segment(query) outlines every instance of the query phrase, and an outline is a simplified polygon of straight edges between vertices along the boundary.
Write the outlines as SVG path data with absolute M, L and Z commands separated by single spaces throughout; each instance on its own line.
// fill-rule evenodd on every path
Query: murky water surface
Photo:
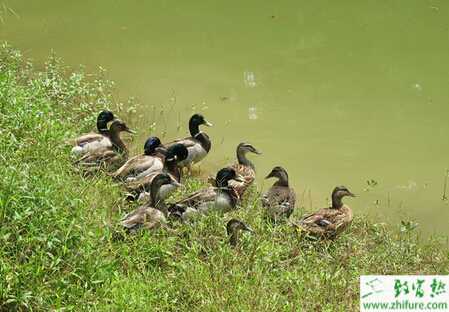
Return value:
M 324 206 L 330 190 L 337 184 L 344 184 L 361 196 L 350 202 L 356 212 L 369 212 L 375 217 L 394 224 L 403 219 L 416 219 L 427 233 L 449 233 L 449 205 L 442 200 L 444 177 L 449 164 L 449 3 L 442 1 L 415 0 L 405 1 L 232 1 L 112 1 L 8 0 L 1 11 L 0 36 L 40 63 L 53 50 L 71 65 L 85 64 L 90 71 L 100 65 L 109 70 L 109 76 L 117 82 L 120 96 L 136 96 L 144 105 L 138 120 L 139 144 L 147 135 L 152 123 L 157 122 L 158 133 L 166 140 L 187 134 L 186 122 L 193 111 L 202 112 L 216 127 L 207 130 L 213 141 L 213 150 L 202 166 L 203 170 L 212 171 L 234 159 L 234 148 L 240 141 L 248 141 L 264 152 L 263 156 L 253 157 L 259 173 L 259 185 L 268 186 L 262 179 L 275 164 L 285 166 L 305 208 Z M 367 180 L 377 181 L 377 186 L 368 187 Z

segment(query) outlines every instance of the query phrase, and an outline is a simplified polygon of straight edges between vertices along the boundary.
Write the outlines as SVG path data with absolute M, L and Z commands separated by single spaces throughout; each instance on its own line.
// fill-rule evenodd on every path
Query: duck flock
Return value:
M 88 173 L 103 168 L 115 179 L 121 182 L 126 190 L 128 200 L 138 200 L 143 204 L 120 220 L 122 225 L 130 234 L 142 229 L 154 229 L 166 225 L 168 220 L 175 219 L 188 223 L 212 211 L 228 212 L 236 209 L 249 187 L 254 182 L 256 174 L 253 163 L 246 157 L 247 153 L 261 154 L 256 148 L 248 143 L 240 143 L 236 148 L 237 162 L 218 171 L 214 178 L 209 179 L 210 185 L 173 203 L 165 203 L 166 199 L 174 190 L 182 185 L 183 168 L 187 168 L 187 172 L 191 172 L 192 166 L 205 158 L 213 146 L 208 135 L 200 130 L 200 126 L 213 126 L 200 114 L 194 114 L 189 121 L 189 137 L 163 144 L 158 137 L 149 137 L 144 144 L 143 154 L 130 157 L 126 146 L 120 136 L 121 132 L 135 133 L 123 121 L 115 117 L 111 111 L 103 110 L 97 117 L 97 132 L 88 133 L 70 141 L 73 146 L 72 152 L 76 157 L 75 163 Z M 332 201 L 331 206 L 304 216 L 298 221 L 289 221 L 309 236 L 321 238 L 333 238 L 344 230 L 351 222 L 353 217 L 351 208 L 342 202 L 342 197 L 355 195 L 343 186 L 336 186 L 331 195 Z M 260 199 L 267 219 L 275 223 L 286 221 L 295 209 L 296 197 L 294 189 L 290 187 L 287 171 L 282 166 L 275 166 L 266 177 L 277 179 L 269 190 L 262 195 Z M 236 245 L 239 231 L 252 231 L 250 227 L 240 220 L 232 219 L 226 225 L 231 244 Z

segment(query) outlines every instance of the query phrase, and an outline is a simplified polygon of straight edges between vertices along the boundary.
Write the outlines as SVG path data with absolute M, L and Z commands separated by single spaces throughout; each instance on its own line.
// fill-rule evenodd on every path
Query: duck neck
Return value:
M 253 170 L 255 169 L 254 165 L 246 156 L 246 152 L 242 150 L 238 149 L 236 155 L 237 153 L 237 159 L 239 164 L 244 166 L 252 168 Z
M 192 137 L 194 137 L 200 132 L 199 128 L 199 124 L 193 120 L 190 120 L 189 123 L 189 130 Z
M 232 247 L 235 247 L 237 245 L 238 239 L 238 234 L 237 232 L 239 231 L 232 231 L 231 235 L 229 239 L 229 242 Z
M 127 148 L 120 136 L 120 132 L 118 131 L 108 131 L 109 133 L 109 137 L 112 143 L 114 149 L 121 153 L 127 153 Z
M 335 209 L 339 209 L 343 206 L 342 199 L 341 197 L 336 195 L 337 194 L 332 194 L 332 208 Z
M 211 148 L 211 142 L 207 134 L 203 133 L 199 133 L 193 137 L 202 144 L 201 145 L 203 149 L 207 152 L 209 152 Z
M 166 171 L 168 173 L 174 177 L 177 181 L 178 182 L 180 182 L 181 176 L 181 172 L 178 166 L 176 161 L 169 161 L 165 163 Z
M 229 198 L 230 204 L 233 208 L 234 207 L 236 206 L 239 199 L 239 197 L 235 190 L 231 187 L 228 185 L 228 181 L 224 181 L 221 183 L 217 184 L 217 185 L 219 188 L 218 192 L 219 192 L 226 195 Z
M 159 196 L 159 192 L 161 187 L 159 184 L 155 183 L 153 183 L 150 188 L 150 192 L 151 206 L 157 208 L 157 205 L 158 207 L 160 201 Z

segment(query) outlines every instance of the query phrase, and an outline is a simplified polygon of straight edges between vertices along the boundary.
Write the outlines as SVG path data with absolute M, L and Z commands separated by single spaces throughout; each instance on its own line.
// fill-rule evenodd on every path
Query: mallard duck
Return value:
M 300 220 L 298 225 L 310 235 L 327 238 L 333 238 L 344 230 L 351 222 L 353 218 L 353 214 L 351 208 L 342 202 L 342 198 L 346 196 L 356 197 L 355 195 L 343 186 L 337 186 L 332 193 L 332 206 L 329 208 L 323 208 L 314 213 L 305 216 Z
M 144 154 L 135 156 L 129 159 L 127 162 L 111 175 L 112 177 L 117 178 L 123 178 L 127 181 L 131 181 L 147 175 L 153 172 L 158 172 L 162 170 L 164 166 L 164 162 L 166 150 L 162 145 L 160 139 L 156 137 L 151 137 L 146 140 L 144 147 Z
M 161 226 L 166 223 L 165 210 L 165 205 L 163 200 L 160 196 L 161 187 L 169 185 L 174 185 L 175 187 L 179 185 L 179 183 L 171 178 L 167 173 L 159 173 L 153 178 L 151 185 L 151 197 L 148 203 L 138 208 L 124 217 L 121 222 L 122 226 L 124 227 L 129 231 L 133 233 L 142 228 L 153 229 Z
M 267 175 L 265 179 L 274 178 L 278 179 L 268 191 L 263 195 L 262 200 L 262 204 L 265 209 L 267 217 L 273 221 L 276 222 L 284 218 L 288 218 L 292 213 L 295 207 L 296 198 L 295 191 L 289 187 L 289 182 L 288 175 L 285 169 L 279 166 L 273 168 L 271 172 Z
M 104 137 L 109 133 L 108 123 L 116 119 L 114 115 L 111 111 L 105 110 L 100 112 L 97 118 L 97 129 L 98 133 L 92 132 L 81 136 L 77 138 L 70 141 L 70 143 L 75 146 L 72 149 L 72 153 L 78 155 L 86 153 L 90 150 L 93 150 L 101 146 L 99 142 L 101 142 Z
M 178 163 L 186 158 L 188 153 L 187 149 L 184 145 L 180 144 L 176 144 L 171 146 L 167 149 L 166 156 L 164 162 L 164 168 L 160 171 L 155 171 L 148 174 L 132 181 L 128 182 L 125 186 L 128 190 L 128 191 L 141 194 L 141 200 L 143 200 L 149 196 L 148 191 L 151 184 L 156 175 L 162 172 L 169 174 L 174 181 L 181 182 L 181 171 L 179 168 Z M 172 185 L 167 185 L 161 188 L 161 198 L 166 198 L 176 188 Z
M 95 150 L 88 152 L 83 156 L 76 161 L 75 160 L 75 164 L 79 164 L 91 167 L 101 165 L 105 165 L 109 166 L 118 164 L 127 158 L 128 150 L 126 146 L 122 140 L 120 136 L 120 132 L 124 132 L 135 133 L 122 121 L 116 118 L 112 123 L 108 132 L 102 139 L 103 145 Z
M 223 168 L 216 174 L 217 187 L 211 186 L 198 191 L 175 203 L 169 208 L 169 212 L 175 217 L 179 217 L 184 220 L 187 220 L 197 214 L 204 214 L 208 212 L 212 209 L 214 209 L 225 213 L 235 208 L 240 199 L 240 198 L 236 191 L 227 184 L 232 180 L 243 181 L 243 178 L 237 175 L 236 171 L 232 168 Z
M 200 132 L 199 125 L 212 126 L 202 115 L 198 114 L 194 114 L 189 121 L 189 129 L 191 137 L 173 141 L 165 146 L 169 147 L 174 144 L 181 144 L 185 146 L 188 151 L 188 155 L 186 159 L 177 164 L 182 167 L 189 167 L 205 158 L 211 148 L 211 141 L 206 133 Z
M 250 185 L 254 182 L 255 178 L 255 167 L 253 163 L 245 156 L 249 152 L 259 155 L 261 154 L 258 150 L 248 143 L 240 143 L 236 149 L 237 162 L 229 167 L 232 168 L 243 178 L 244 182 L 238 182 L 234 180 L 230 180 L 230 184 L 239 195 L 241 197 Z M 210 177 L 209 181 L 213 186 L 217 186 L 214 178 Z
M 232 247 L 236 246 L 238 242 L 239 234 L 242 231 L 247 231 L 253 233 L 255 232 L 247 225 L 243 222 L 239 220 L 235 219 L 231 219 L 227 224 L 226 228 L 229 239 L 229 242 Z

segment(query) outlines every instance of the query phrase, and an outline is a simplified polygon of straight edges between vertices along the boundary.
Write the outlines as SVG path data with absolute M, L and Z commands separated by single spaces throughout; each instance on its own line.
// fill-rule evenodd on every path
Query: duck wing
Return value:
M 111 140 L 107 137 L 101 135 L 101 139 L 99 136 L 98 139 L 92 140 L 81 145 L 74 146 L 72 149 L 72 153 L 75 154 L 79 154 L 83 155 L 87 153 L 94 152 L 101 150 L 105 148 L 112 148 L 113 144 Z
M 93 132 L 89 132 L 91 133 L 84 134 L 79 137 L 72 139 L 68 141 L 71 145 L 76 146 L 82 146 L 89 143 L 96 141 L 102 140 L 104 136 L 101 134 Z
M 196 144 L 200 144 L 192 137 L 185 137 L 187 138 L 179 139 L 178 139 L 166 144 L 165 145 L 167 149 L 172 146 L 176 144 L 181 144 L 185 146 L 187 148 L 195 146 Z
M 130 191 L 136 191 L 143 190 L 147 189 L 150 184 L 151 186 L 151 183 L 156 175 L 162 172 L 163 171 L 155 171 L 131 181 L 128 181 L 125 185 L 126 188 Z
M 89 152 L 87 153 L 76 161 L 73 163 L 85 166 L 94 166 L 105 165 L 109 166 L 114 165 L 119 165 L 127 158 L 110 148 L 102 148 L 95 151 Z
M 339 231 L 345 228 L 349 224 L 352 219 L 352 214 L 346 209 L 341 209 L 323 208 L 316 212 L 305 216 L 301 219 L 299 223 L 304 229 L 308 231 L 312 234 L 323 235 L 335 235 Z
M 160 164 L 161 166 L 156 166 L 155 170 L 158 169 L 162 169 L 163 164 L 160 159 L 152 156 L 144 155 L 139 155 L 131 158 L 122 166 L 116 171 L 111 175 L 114 177 L 126 177 L 129 175 L 133 174 L 137 175 L 146 171 L 156 165 Z
M 177 205 L 192 207 L 196 207 L 203 203 L 215 201 L 217 194 L 217 188 L 211 186 L 191 194 L 185 198 L 175 203 Z
M 165 216 L 163 214 L 160 210 L 145 205 L 138 208 L 124 217 L 121 222 L 122 226 L 129 230 L 135 231 L 143 227 L 150 229 L 157 227 L 166 222 Z

